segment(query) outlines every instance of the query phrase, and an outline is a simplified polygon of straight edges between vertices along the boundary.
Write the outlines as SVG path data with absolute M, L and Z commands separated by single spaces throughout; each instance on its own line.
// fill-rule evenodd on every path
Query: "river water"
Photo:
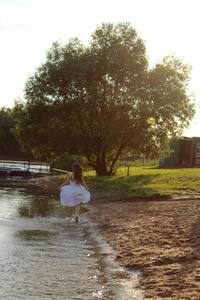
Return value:
M 27 193 L 25 188 L 15 188 L 5 187 L 0 189 L 0 254 L 1 258 L 0 263 L 0 299 L 64 299 L 71 300 L 110 299 L 115 300 L 142 299 L 140 292 L 134 287 L 137 282 L 137 273 L 130 273 L 119 267 L 113 262 L 113 253 L 106 244 L 101 241 L 94 238 L 95 233 L 91 234 L 92 225 L 87 218 L 87 214 L 81 213 L 79 224 L 69 223 L 69 219 L 64 217 L 66 213 L 59 202 L 59 199 L 47 199 L 46 196 L 37 196 Z

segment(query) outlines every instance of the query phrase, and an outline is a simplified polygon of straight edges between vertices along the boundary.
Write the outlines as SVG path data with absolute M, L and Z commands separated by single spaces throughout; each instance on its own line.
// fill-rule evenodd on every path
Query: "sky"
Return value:
M 197 109 L 197 113 L 190 126 L 184 133 L 185 136 L 200 136 L 200 87 L 199 83 L 200 75 L 200 53 L 199 30 L 200 26 L 199 9 L 199 0 L 101 0 L 101 1 L 89 0 L 0 0 L 0 107 L 13 107 L 15 99 L 23 99 L 23 91 L 25 83 L 30 75 L 34 73 L 37 67 L 41 65 L 46 60 L 46 51 L 51 47 L 53 42 L 57 40 L 64 44 L 68 42 L 69 38 L 78 37 L 86 47 L 91 39 L 91 34 L 95 31 L 98 26 L 108 22 L 115 24 L 119 22 L 130 22 L 131 26 L 137 31 L 139 37 L 143 39 L 145 43 L 150 66 L 151 68 L 165 56 L 174 54 L 185 62 L 191 65 L 193 69 L 190 85 L 191 91 L 195 93 Z

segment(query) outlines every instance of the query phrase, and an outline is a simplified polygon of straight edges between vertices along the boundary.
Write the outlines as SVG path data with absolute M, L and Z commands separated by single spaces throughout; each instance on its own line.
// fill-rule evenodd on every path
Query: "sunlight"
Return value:
M 198 40 L 200 23 L 199 14 L 199 3 L 195 0 L 162 0 L 141 0 L 139 1 L 125 0 L 121 3 L 111 0 L 107 1 L 105 0 L 95 3 L 91 0 L 76 0 L 72 1 L 60 0 L 19 0 L 13 1 L 1 0 L 0 5 L 1 31 L 0 36 L 0 48 L 1 66 L 0 79 L 2 83 L 0 94 L 1 100 L 1 106 L 12 106 L 15 98 L 23 95 L 24 84 L 30 74 L 34 73 L 35 69 L 45 60 L 46 52 L 55 40 L 59 40 L 63 43 L 67 43 L 69 38 L 78 37 L 86 46 L 91 39 L 91 35 L 102 22 L 110 22 L 115 24 L 119 22 L 130 22 L 131 26 L 136 29 L 137 33 L 145 42 L 149 59 L 150 67 L 152 67 L 166 55 L 174 54 L 185 62 L 190 64 L 193 68 L 191 83 L 190 82 L 191 89 L 195 91 L 197 102 L 199 102 L 200 96 L 199 77 L 200 79 L 200 63 L 199 59 L 200 45 Z

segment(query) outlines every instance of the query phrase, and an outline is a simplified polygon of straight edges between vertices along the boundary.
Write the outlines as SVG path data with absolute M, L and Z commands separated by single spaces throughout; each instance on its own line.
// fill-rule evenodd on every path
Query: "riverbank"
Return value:
M 159 200 L 132 199 L 128 201 L 109 202 L 109 201 L 91 201 L 86 207 L 90 209 L 86 216 L 93 222 L 94 229 L 97 230 L 117 254 L 115 259 L 118 264 L 133 270 L 137 270 L 141 271 L 141 276 L 139 282 L 138 289 L 144 290 L 145 299 L 199 299 L 200 291 L 200 201 L 197 195 L 188 195 L 180 196 L 169 199 Z M 34 189 L 36 193 L 42 191 L 49 195 L 58 197 L 59 193 L 58 188 L 61 180 L 56 179 L 47 181 L 37 181 L 27 185 L 27 189 Z

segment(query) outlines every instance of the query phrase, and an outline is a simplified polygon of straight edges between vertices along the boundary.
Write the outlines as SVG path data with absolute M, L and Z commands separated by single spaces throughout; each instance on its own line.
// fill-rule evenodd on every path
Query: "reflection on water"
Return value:
M 63 207 L 60 205 L 58 205 L 58 201 L 56 201 L 53 199 L 47 199 L 47 198 L 43 196 L 44 197 L 34 197 L 36 198 L 29 200 L 31 201 L 21 201 L 18 208 L 18 212 L 21 217 L 27 217 L 32 218 L 38 216 L 45 217 L 52 216 L 60 218 L 58 217 L 69 217 L 69 211 L 68 207 Z M 80 213 L 83 213 L 87 211 L 84 207 L 80 207 Z
M 116 267 L 110 258 L 111 254 L 109 249 L 103 248 L 87 233 L 87 229 L 92 227 L 83 213 L 80 217 L 80 224 L 70 223 L 66 216 L 66 211 L 60 204 L 58 199 L 51 199 L 41 196 L 27 195 L 24 188 L 17 189 L 3 188 L 0 192 L 0 241 L 1 245 L 0 250 L 1 259 L 0 264 L 0 299 L 65 299 L 69 300 L 74 299 L 121 299 L 141 299 L 138 293 L 133 288 L 133 278 L 136 274 L 131 275 Z
M 22 231 L 18 231 L 15 236 L 19 237 L 27 241 L 33 241 L 46 240 L 50 238 L 53 238 L 51 237 L 57 234 L 55 232 L 51 232 L 43 230 L 20 230 Z
M 52 216 L 59 217 L 63 217 L 64 213 L 64 211 L 60 206 L 60 210 L 57 203 L 55 200 L 44 198 L 46 197 L 38 197 L 33 199 L 32 199 L 29 201 L 21 201 L 18 208 L 18 212 L 21 217 L 27 217 L 32 218 L 38 216 L 45 217 Z

